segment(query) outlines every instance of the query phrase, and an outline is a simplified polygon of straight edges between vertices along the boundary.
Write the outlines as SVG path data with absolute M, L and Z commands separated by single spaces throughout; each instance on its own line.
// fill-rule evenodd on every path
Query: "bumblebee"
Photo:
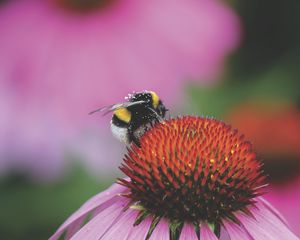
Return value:
M 113 135 L 122 142 L 126 144 L 129 144 L 133 142 L 138 146 L 140 146 L 139 138 L 150 128 L 155 124 L 159 122 L 163 122 L 165 117 L 166 112 L 168 111 L 156 93 L 152 91 L 144 91 L 130 94 L 125 98 L 127 102 L 112 105 L 98 109 L 90 113 L 91 114 L 95 112 L 104 112 L 104 115 L 110 112 L 113 112 L 111 123 L 111 130 Z

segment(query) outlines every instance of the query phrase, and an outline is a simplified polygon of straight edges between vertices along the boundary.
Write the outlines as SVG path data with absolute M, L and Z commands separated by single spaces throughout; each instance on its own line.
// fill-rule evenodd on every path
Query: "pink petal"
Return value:
M 294 231 L 297 236 L 300 236 L 300 220 L 299 222 L 300 208 L 298 207 L 290 207 L 299 205 L 300 199 L 300 177 L 299 177 L 293 181 L 289 181 L 289 184 L 277 185 L 271 185 L 268 193 L 263 197 L 269 202 L 277 209 L 279 210 L 282 215 L 286 218 L 289 224 Z
M 294 240 L 299 239 L 288 227 L 273 211 L 269 209 L 258 199 L 256 205 L 257 209 L 253 208 L 251 211 L 255 218 L 255 220 L 251 217 L 241 213 L 242 214 L 237 215 L 238 219 L 243 223 L 245 229 L 255 240 L 268 239 L 274 239 Z
M 114 228 L 114 225 L 116 221 L 123 216 L 124 212 L 123 211 L 125 205 L 123 201 L 118 201 L 120 202 L 115 203 L 109 207 L 108 207 L 103 211 L 91 220 L 78 231 L 70 240 L 96 240 L 101 239 L 101 238 L 111 227 Z
M 149 240 L 168 240 L 170 239 L 169 232 L 169 228 L 168 223 L 166 219 L 161 219 L 160 221 L 154 230 Z
M 79 218 L 75 221 L 68 227 L 66 231 L 66 235 L 64 239 L 69 240 L 82 226 L 87 216 L 85 215 L 83 215 L 83 216 Z
M 77 219 L 83 219 L 92 211 L 96 208 L 102 207 L 100 208 L 104 209 L 108 205 L 112 204 L 117 201 L 120 201 L 121 197 L 117 196 L 119 194 L 123 192 L 126 188 L 118 184 L 113 184 L 110 188 L 96 195 L 90 199 L 85 203 L 74 213 L 66 220 L 56 232 L 49 240 L 53 240 L 58 239 L 61 234 L 69 227 L 70 227 L 74 224 L 77 225 L 79 220 Z
M 129 208 L 126 212 L 122 213 L 121 217 L 120 218 L 119 217 L 117 222 L 114 222 L 113 226 L 99 238 L 95 239 L 96 240 L 100 239 L 107 240 L 116 240 L 114 239 L 123 240 L 130 239 L 128 237 L 131 231 L 134 231 L 134 227 L 133 225 L 138 214 L 138 210 L 133 210 Z M 100 227 L 101 225 L 97 226 Z M 80 239 L 79 237 L 78 240 Z
M 231 239 L 228 233 L 224 227 L 222 225 L 221 229 L 220 238 L 218 239 L 223 240 L 231 240 Z
M 186 223 L 183 228 L 181 232 L 180 239 L 181 240 L 198 240 L 198 238 L 195 231 L 194 226 L 192 224 L 188 224 Z
M 201 224 L 200 231 L 200 239 L 203 240 L 218 240 L 218 238 L 216 236 L 211 230 L 208 226 L 208 225 L 204 223 L 205 224 Z
M 223 223 L 226 230 L 230 237 L 230 240 L 238 240 L 242 239 L 247 240 L 251 240 L 253 239 L 247 232 L 234 222 L 224 221 Z
M 143 239 L 145 239 L 149 230 L 152 220 L 152 219 L 153 218 L 149 217 L 147 218 L 141 222 L 138 226 L 134 226 L 131 230 L 131 231 L 128 237 L 128 240 Z
M 286 219 L 282 216 L 280 212 L 271 205 L 271 203 L 270 203 L 263 198 L 261 197 L 256 198 L 259 199 L 262 204 L 274 214 L 283 222 L 287 225 L 289 226 L 289 225 Z

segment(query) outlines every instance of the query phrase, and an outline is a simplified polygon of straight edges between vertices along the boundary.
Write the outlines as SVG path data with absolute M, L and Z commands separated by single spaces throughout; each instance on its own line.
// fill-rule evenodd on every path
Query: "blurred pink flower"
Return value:
M 298 176 L 298 180 L 289 183 L 284 185 L 271 185 L 270 190 L 269 188 L 268 194 L 265 195 L 265 198 L 274 205 L 274 207 L 280 211 L 285 217 L 294 231 L 297 236 L 300 236 L 300 225 L 299 221 L 300 211 L 299 205 L 300 197 L 300 179 Z
M 150 2 L 137 0 L 119 1 L 105 1 L 99 5 L 97 1 L 53 0 L 46 1 L 32 0 L 21 0 L 7 3 L 0 10 L 0 84 L 1 90 L 0 101 L 6 112 L 0 118 L 1 146 L 1 166 L 5 166 L 2 170 L 14 165 L 36 170 L 43 176 L 52 174 L 61 168 L 63 155 L 75 149 L 84 156 L 88 150 L 92 156 L 97 156 L 96 165 L 103 170 L 112 164 L 104 159 L 120 159 L 120 146 L 110 136 L 107 130 L 101 133 L 94 130 L 96 125 L 86 113 L 94 108 L 121 101 L 123 97 L 134 90 L 155 89 L 167 102 L 176 99 L 181 85 L 187 78 L 206 82 L 217 79 L 222 69 L 224 57 L 237 46 L 239 39 L 239 22 L 235 14 L 220 1 L 212 0 L 163 1 L 155 0 Z M 95 4 L 94 8 L 89 9 L 89 4 Z M 81 12 L 76 4 L 82 5 Z M 102 141 L 96 136 L 101 134 Z M 108 152 L 114 156 L 107 157 Z M 82 144 L 82 139 L 88 139 Z

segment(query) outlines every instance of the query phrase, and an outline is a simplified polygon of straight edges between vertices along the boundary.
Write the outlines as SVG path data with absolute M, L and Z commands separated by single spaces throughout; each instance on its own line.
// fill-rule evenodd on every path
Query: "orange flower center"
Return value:
M 132 203 L 137 204 L 156 216 L 166 217 L 172 220 L 197 222 L 202 220 L 219 224 L 222 219 L 227 218 L 237 221 L 234 215 L 234 211 L 240 211 L 248 212 L 247 207 L 253 203 L 253 198 L 261 194 L 261 189 L 264 185 L 265 177 L 262 173 L 261 166 L 249 142 L 245 141 L 243 136 L 224 123 L 213 119 L 196 117 L 185 117 L 168 120 L 161 124 L 157 124 L 140 138 L 141 148 L 132 145 L 125 157 L 121 170 L 129 177 L 130 181 L 120 179 L 120 183 L 131 189 L 128 197 L 132 199 Z

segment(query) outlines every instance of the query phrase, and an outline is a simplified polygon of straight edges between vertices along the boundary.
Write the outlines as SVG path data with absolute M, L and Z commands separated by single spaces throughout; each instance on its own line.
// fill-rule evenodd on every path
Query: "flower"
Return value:
M 178 89 L 186 79 L 197 79 L 201 83 L 215 80 L 221 71 L 224 59 L 239 43 L 239 21 L 233 11 L 217 0 L 160 1 L 154 0 L 150 2 L 137 0 L 120 1 L 116 0 L 50 0 L 46 1 L 32 0 L 20 1 L 10 1 L 0 7 L 0 69 L 1 89 L 0 102 L 6 104 L 7 114 L 2 117 L 0 129 L 4 136 L 0 140 L 2 159 L 15 159 L 2 164 L 17 163 L 28 157 L 28 168 L 44 167 L 38 174 L 42 176 L 49 172 L 51 162 L 58 166 L 65 153 L 72 149 L 76 149 L 85 157 L 88 148 L 98 156 L 100 152 L 94 139 L 100 139 L 104 142 L 109 141 L 106 133 L 97 133 L 86 113 L 95 108 L 116 103 L 133 90 L 148 90 L 163 89 L 159 93 L 168 101 L 178 98 Z M 111 164 L 92 159 L 98 163 L 98 171 Z M 120 147 L 111 148 L 112 152 L 121 152 Z M 90 142 L 89 146 L 82 145 L 82 142 Z M 90 141 L 82 141 L 82 135 Z M 6 136 L 11 136 L 8 144 Z
M 66 239 L 121 239 L 187 239 L 191 240 L 196 239 L 208 240 L 229 238 L 234 239 L 299 239 L 290 230 L 281 215 L 265 200 L 260 196 L 265 186 L 265 177 L 261 169 L 261 163 L 257 158 L 250 143 L 245 140 L 243 136 L 229 126 L 219 121 L 213 119 L 187 116 L 181 118 L 171 119 L 156 125 L 142 136 L 140 142 L 142 147 L 132 145 L 129 149 L 120 168 L 129 178 L 120 180 L 110 188 L 89 200 L 64 223 L 49 240 L 56 240 L 65 232 Z M 82 224 L 88 218 L 87 224 Z

